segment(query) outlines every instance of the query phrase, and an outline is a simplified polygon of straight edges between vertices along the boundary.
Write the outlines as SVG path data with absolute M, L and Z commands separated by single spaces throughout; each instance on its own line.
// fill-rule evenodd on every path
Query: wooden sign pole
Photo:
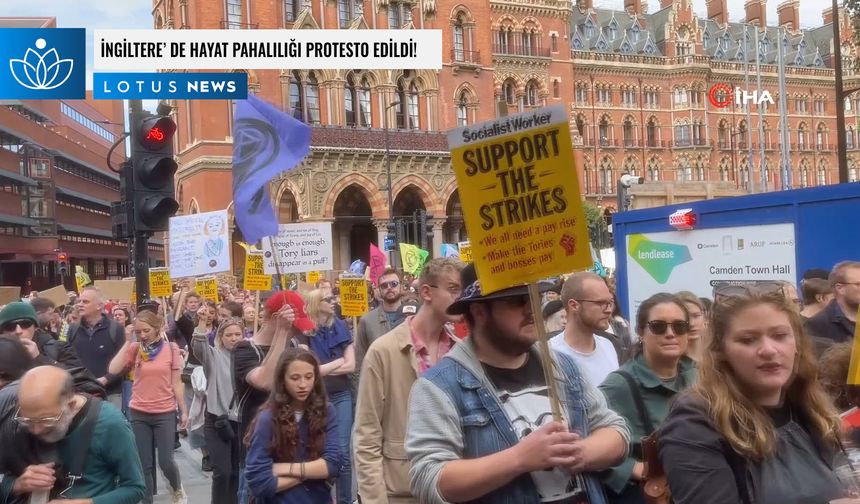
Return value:
M 259 317 L 258 315 L 259 311 L 260 299 L 260 291 L 256 289 L 255 293 L 254 316 L 254 329 L 252 337 L 257 335 L 258 330 Z
M 273 238 L 270 236 L 268 237 L 274 258 L 274 263 L 279 284 L 281 285 L 281 290 L 287 290 L 284 277 L 282 276 L 279 264 L 279 260 L 277 256 L 277 250 Z
M 550 348 L 542 316 L 541 299 L 538 283 L 531 283 L 528 287 L 532 309 L 532 314 L 538 334 L 538 343 L 541 356 L 542 365 L 547 385 L 548 393 L 552 414 L 555 421 L 564 421 L 561 410 L 557 383 L 555 379 L 554 367 L 554 361 Z

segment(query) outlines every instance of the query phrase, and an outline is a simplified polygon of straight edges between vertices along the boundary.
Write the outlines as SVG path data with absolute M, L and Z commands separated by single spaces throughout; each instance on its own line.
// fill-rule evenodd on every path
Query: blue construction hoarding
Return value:
M 797 285 L 804 271 L 813 268 L 829 269 L 836 263 L 845 260 L 860 260 L 860 182 L 710 200 L 617 213 L 612 216 L 616 258 L 617 292 L 622 313 L 630 320 L 643 299 L 657 292 L 691 291 L 701 296 L 711 297 L 712 286 L 724 282 L 752 282 L 766 280 L 790 280 Z M 669 216 L 687 209 L 695 222 L 685 231 L 671 226 Z

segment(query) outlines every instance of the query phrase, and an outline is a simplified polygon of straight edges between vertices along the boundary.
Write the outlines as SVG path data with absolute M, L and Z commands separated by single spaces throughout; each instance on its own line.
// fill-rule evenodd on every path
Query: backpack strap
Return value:
M 656 430 L 647 412 L 641 392 L 640 388 L 634 377 L 630 373 L 625 370 L 616 370 L 616 373 L 624 379 L 627 383 L 632 395 L 634 402 L 648 436 Z
M 89 397 L 88 400 L 86 415 L 80 427 L 81 431 L 80 449 L 74 451 L 70 464 L 68 466 L 68 477 L 72 485 L 83 477 L 83 472 L 92 439 L 101 409 L 102 404 L 102 400 L 96 397 Z

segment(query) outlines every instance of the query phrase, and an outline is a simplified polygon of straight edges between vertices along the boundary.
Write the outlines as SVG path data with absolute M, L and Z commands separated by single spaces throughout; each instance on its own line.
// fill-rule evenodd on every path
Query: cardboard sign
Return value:
M 217 280 L 213 277 L 207 277 L 203 278 L 197 278 L 196 291 L 203 299 L 212 301 L 218 303 L 219 301 Z
M 104 301 L 115 300 L 122 302 L 136 302 L 135 295 L 135 281 L 126 279 L 124 280 L 96 280 L 95 285 L 102 293 Z
M 230 243 L 227 210 L 216 211 L 173 217 L 169 220 L 169 259 L 170 277 L 175 278 L 190 276 L 208 275 L 220 272 L 230 271 Z
M 121 280 L 131 282 L 132 286 L 132 293 L 130 302 L 133 306 L 137 304 L 136 283 L 136 278 L 134 277 L 126 277 Z
M 244 274 L 244 290 L 267 291 L 272 289 L 272 276 L 264 274 L 264 257 L 261 251 L 260 253 L 247 253 Z
M 70 301 L 65 286 L 59 285 L 47 290 L 41 291 L 39 292 L 38 297 L 47 299 L 53 302 L 56 307 L 67 305 Z
M 331 222 L 304 222 L 303 223 L 283 224 L 279 225 L 279 234 L 271 240 L 267 239 L 262 240 L 263 249 L 266 260 L 264 266 L 266 274 L 279 274 L 274 264 L 277 257 L 280 274 L 299 273 L 310 271 L 333 270 L 332 237 Z M 274 241 L 274 251 L 270 243 Z
M 343 317 L 359 317 L 368 312 L 368 303 L 367 280 L 362 277 L 341 276 L 339 280 L 340 282 L 340 297 L 342 313 Z
M 458 243 L 459 255 L 460 260 L 464 263 L 469 263 L 473 262 L 472 255 L 472 249 L 469 241 L 463 241 Z
M 21 294 L 21 288 L 17 286 L 0 286 L 0 306 L 13 302 L 17 302 L 21 301 L 20 292 Z
M 315 287 L 315 286 L 321 277 L 321 271 L 310 271 L 306 273 L 306 281 L 311 287 Z
M 150 297 L 154 298 L 161 297 L 168 297 L 173 294 L 172 285 L 168 268 L 150 268 L 149 273 L 150 293 Z
M 453 167 L 461 194 L 469 194 L 462 201 L 463 213 L 482 290 L 485 294 L 592 266 L 588 230 L 582 205 L 567 116 L 563 104 L 451 130 L 448 139 Z

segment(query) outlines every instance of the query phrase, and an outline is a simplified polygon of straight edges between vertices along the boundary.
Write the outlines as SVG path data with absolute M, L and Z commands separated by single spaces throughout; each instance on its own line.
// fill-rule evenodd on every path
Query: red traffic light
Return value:
M 152 117 L 142 121 L 139 141 L 144 148 L 151 150 L 158 150 L 162 149 L 172 141 L 172 137 L 176 130 L 176 123 L 169 117 L 162 116 L 160 117 Z
M 68 255 L 65 253 L 58 253 L 57 258 L 58 261 L 63 262 L 67 261 L 68 259 Z

